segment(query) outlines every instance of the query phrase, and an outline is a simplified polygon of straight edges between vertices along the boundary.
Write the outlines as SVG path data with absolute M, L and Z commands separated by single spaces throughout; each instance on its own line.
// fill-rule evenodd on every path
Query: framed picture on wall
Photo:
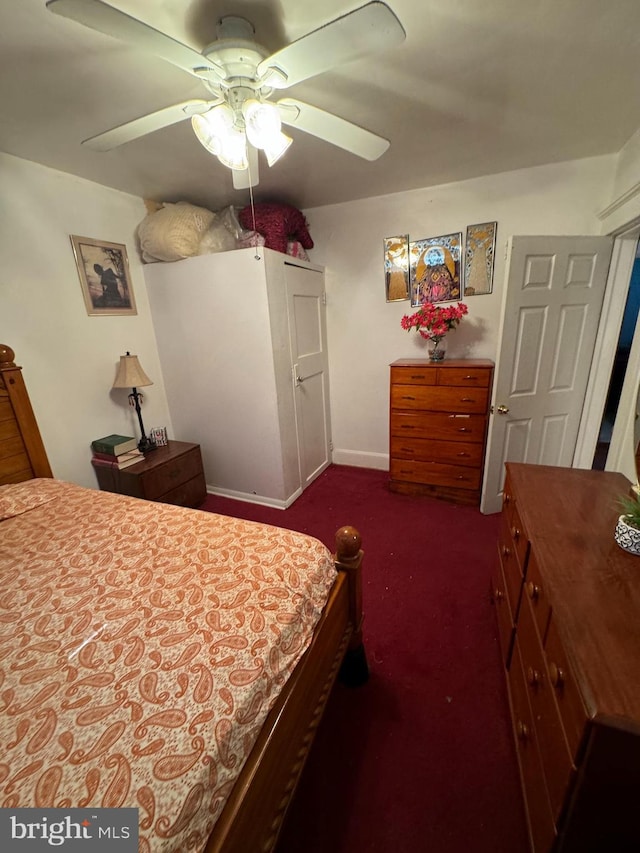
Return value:
M 411 304 L 415 307 L 428 302 L 432 303 L 459 299 L 461 294 L 461 261 L 462 233 L 458 232 L 437 237 L 427 238 L 410 243 L 409 249 L 410 257 L 410 274 Z
M 495 248 L 496 242 L 497 222 L 489 222 L 468 226 L 466 231 L 464 273 L 464 296 L 483 295 L 492 293 Z
M 408 235 L 384 238 L 384 265 L 386 302 L 409 300 L 409 239 Z
M 71 241 L 87 313 L 91 316 L 110 315 L 133 315 L 137 314 L 133 289 L 130 276 L 126 245 L 71 235 Z

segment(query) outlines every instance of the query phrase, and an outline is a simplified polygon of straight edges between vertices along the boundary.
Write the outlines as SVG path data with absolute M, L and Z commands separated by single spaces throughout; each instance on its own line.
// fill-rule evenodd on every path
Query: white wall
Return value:
M 400 357 L 424 357 L 424 342 L 415 334 L 400 329 L 401 316 L 412 311 L 409 302 L 386 303 L 383 270 L 383 238 L 408 233 L 411 240 L 463 231 L 468 224 L 497 220 L 498 226 L 493 294 L 468 298 L 469 315 L 448 338 L 448 357 L 475 357 L 496 359 L 505 270 L 504 249 L 511 235 L 599 234 L 602 227 L 597 215 L 609 200 L 617 157 L 607 156 L 517 171 L 457 183 L 305 211 L 315 246 L 310 254 L 313 261 L 326 266 L 332 424 L 335 462 L 384 468 L 388 466 L 388 364 Z
M 142 367 L 155 384 L 144 390 L 143 418 L 146 427 L 167 425 L 171 436 L 171 427 L 141 266 L 135 246 L 135 228 L 146 212 L 142 200 L 0 152 L 0 259 L 0 341 L 14 349 L 17 363 L 23 367 L 23 373 L 55 477 L 97 488 L 89 446 L 92 439 L 114 432 L 139 436 L 139 427 L 135 413 L 127 404 L 127 391 L 111 391 L 119 356 L 128 350 L 139 356 Z M 72 234 L 126 244 L 138 316 L 87 316 L 69 237 Z

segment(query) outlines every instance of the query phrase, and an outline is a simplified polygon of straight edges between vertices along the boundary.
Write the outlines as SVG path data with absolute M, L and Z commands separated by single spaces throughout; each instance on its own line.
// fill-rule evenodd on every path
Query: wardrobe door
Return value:
M 294 387 L 294 400 L 301 488 L 305 488 L 331 463 L 331 452 L 329 394 L 324 285 L 324 272 L 285 263 L 287 307 Z

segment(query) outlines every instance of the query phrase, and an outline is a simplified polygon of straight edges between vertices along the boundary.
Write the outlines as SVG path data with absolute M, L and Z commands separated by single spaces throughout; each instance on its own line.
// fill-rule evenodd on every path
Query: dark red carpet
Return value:
M 475 508 L 389 493 L 386 472 L 333 465 L 285 512 L 210 496 L 201 508 L 311 533 L 334 549 L 334 531 L 348 523 L 358 528 L 363 538 L 364 562 L 365 641 L 371 672 L 369 683 L 357 689 L 336 684 L 280 839 L 278 853 L 486 853 L 526 853 L 528 849 L 515 754 L 511 737 L 505 683 L 499 655 L 494 609 L 489 601 L 489 578 L 496 551 L 498 516 L 484 516 Z

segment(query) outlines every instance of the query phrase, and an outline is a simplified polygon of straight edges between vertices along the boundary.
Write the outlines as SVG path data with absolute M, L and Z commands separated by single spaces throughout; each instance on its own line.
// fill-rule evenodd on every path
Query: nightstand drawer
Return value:
M 157 501 L 186 507 L 197 507 L 201 505 L 206 498 L 206 486 L 204 476 L 201 471 L 197 476 L 166 493 L 157 498 Z
M 164 464 L 143 474 L 145 494 L 156 496 L 163 495 L 198 475 L 202 470 L 199 446 L 168 461 Z

